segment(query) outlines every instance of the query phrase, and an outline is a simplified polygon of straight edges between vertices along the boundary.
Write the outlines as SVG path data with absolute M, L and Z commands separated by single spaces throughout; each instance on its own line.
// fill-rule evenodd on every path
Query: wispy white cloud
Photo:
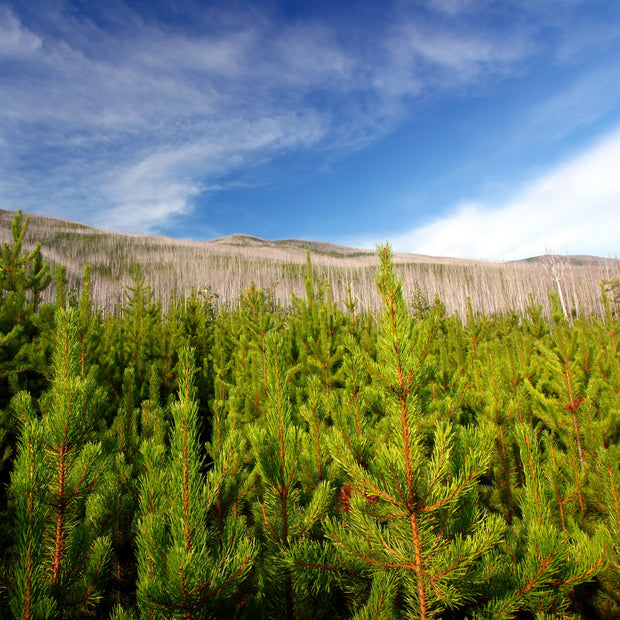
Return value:
M 260 152 L 264 158 L 287 149 L 315 143 L 320 139 L 322 130 L 319 119 L 299 118 L 293 113 L 282 117 L 262 118 L 249 123 L 232 120 L 218 125 L 205 132 L 209 139 L 202 137 L 191 143 L 185 143 L 175 147 L 161 147 L 156 151 L 138 156 L 133 164 L 126 163 L 110 171 L 104 192 L 116 206 L 97 216 L 93 223 L 103 226 L 110 226 L 110 221 L 114 222 L 114 226 L 126 230 L 134 230 L 163 223 L 172 216 L 187 214 L 191 210 L 191 199 L 206 190 L 215 191 L 208 181 L 242 167 L 251 167 Z
M 595 122 L 620 106 L 620 83 L 615 63 L 611 66 L 603 64 L 598 69 L 578 78 L 568 86 L 545 100 L 538 102 L 535 108 L 526 112 L 526 119 L 520 133 L 521 138 L 528 141 L 544 139 L 555 140 L 561 139 L 575 130 Z
M 3 57 L 21 57 L 30 55 L 41 47 L 42 40 L 36 35 L 23 28 L 20 22 L 8 8 L 0 6 L 0 59 Z
M 457 206 L 450 212 L 425 225 L 394 236 L 392 242 L 396 250 L 431 255 L 491 259 L 507 259 L 524 258 L 545 253 L 548 248 L 560 253 L 589 254 L 607 256 L 620 254 L 617 232 L 620 228 L 620 177 L 617 172 L 620 159 L 620 127 L 573 160 L 563 163 L 523 188 L 510 200 L 503 204 L 469 202 Z
M 493 33 L 472 25 L 464 26 L 463 22 L 452 20 L 437 22 L 433 19 L 404 11 L 388 26 L 385 37 L 381 43 L 385 52 L 382 70 L 377 66 L 372 78 L 373 86 L 381 97 L 393 104 L 398 104 L 411 98 L 429 94 L 441 94 L 447 91 L 455 91 L 476 82 L 480 79 L 488 80 L 512 67 L 532 53 L 533 45 L 529 38 L 529 33 Z
M 446 13 L 450 15 L 455 15 L 472 10 L 476 4 L 476 0 L 430 0 L 429 4 L 434 10 Z
M 213 184 L 219 176 L 293 148 L 304 148 L 322 141 L 326 118 L 302 100 L 307 89 L 331 72 L 342 74 L 342 53 L 330 47 L 324 35 L 307 34 L 307 41 L 290 33 L 273 45 L 283 49 L 262 49 L 266 42 L 265 25 L 240 23 L 232 33 L 208 37 L 184 36 L 142 24 L 128 39 L 115 40 L 106 33 L 93 31 L 85 51 L 80 37 L 64 40 L 46 38 L 44 52 L 33 48 L 33 54 L 19 68 L 25 77 L 6 78 L 0 88 L 0 141 L 13 147 L 4 152 L 3 167 L 14 174 L 5 174 L 0 196 L 8 207 L 57 212 L 59 203 L 64 204 L 66 214 L 76 218 L 79 212 L 89 222 L 125 229 L 151 230 L 166 223 L 171 216 L 189 212 L 193 200 L 205 185 Z M 12 14 L 5 10 L 10 28 L 26 41 L 37 40 Z M 320 62 L 303 63 L 303 46 L 309 47 L 308 58 L 315 58 L 321 49 Z M 30 153 L 28 146 L 38 132 L 39 140 Z M 87 184 L 89 191 L 79 191 Z

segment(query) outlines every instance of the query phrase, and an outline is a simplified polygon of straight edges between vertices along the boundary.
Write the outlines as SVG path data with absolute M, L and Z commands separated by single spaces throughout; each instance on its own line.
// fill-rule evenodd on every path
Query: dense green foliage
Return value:
M 4 482 L 1 492 L 0 615 L 18 618 L 446 618 L 620 618 L 620 322 L 609 307 L 604 320 L 582 316 L 569 323 L 559 310 L 546 322 L 535 303 L 523 314 L 448 316 L 439 299 L 432 305 L 416 291 L 408 308 L 387 247 L 380 248 L 377 286 L 384 305 L 379 316 L 360 311 L 351 297 L 343 310 L 332 302 L 327 284 L 316 280 L 309 260 L 305 273 L 306 295 L 283 309 L 265 289 L 249 288 L 235 307 L 216 310 L 208 295 L 172 298 L 165 313 L 138 271 L 117 313 L 105 316 L 92 308 L 90 271 L 86 267 L 80 295 L 60 292 L 54 305 L 40 305 L 38 295 L 49 279 L 37 252 L 21 251 L 22 217 L 14 223 L 14 243 L 4 247 L 0 275 L 0 393 Z

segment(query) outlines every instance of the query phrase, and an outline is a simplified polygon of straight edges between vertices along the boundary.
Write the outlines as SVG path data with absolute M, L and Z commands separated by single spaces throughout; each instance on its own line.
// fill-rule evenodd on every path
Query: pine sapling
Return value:
M 12 484 L 12 491 L 17 532 L 16 554 L 11 604 L 15 617 L 28 617 L 33 604 L 50 610 L 51 617 L 86 614 L 94 609 L 101 597 L 103 580 L 110 555 L 110 540 L 98 535 L 103 517 L 100 492 L 106 476 L 110 476 L 110 464 L 99 443 L 94 441 L 103 394 L 90 378 L 81 376 L 78 363 L 76 313 L 59 309 L 56 315 L 56 333 L 53 360 L 53 379 L 50 389 L 39 401 L 40 419 L 34 414 L 31 399 L 21 394 L 14 407 L 23 420 L 23 436 Z
M 489 578 L 492 553 L 500 541 L 505 527 L 501 519 L 483 516 L 478 505 L 478 479 L 486 471 L 490 455 L 489 434 L 474 430 L 453 428 L 449 423 L 439 423 L 427 430 L 419 397 L 422 381 L 426 375 L 419 344 L 412 335 L 412 324 L 402 292 L 400 280 L 394 275 L 389 247 L 380 247 L 380 267 L 377 284 L 384 303 L 381 318 L 377 362 L 366 359 L 366 365 L 382 393 L 385 413 L 393 432 L 378 448 L 373 460 L 364 467 L 352 459 L 340 457 L 342 466 L 350 477 L 353 491 L 344 521 L 333 519 L 329 522 L 328 537 L 336 547 L 343 566 L 353 572 L 364 573 L 373 581 L 368 597 L 359 608 L 358 614 L 403 613 L 426 620 L 448 609 L 460 609 L 482 597 Z
M 276 334 L 270 334 L 267 340 L 267 398 L 261 426 L 255 425 L 249 429 L 249 437 L 255 457 L 261 494 L 260 501 L 254 506 L 254 519 L 258 529 L 258 539 L 262 543 L 259 558 L 263 573 L 259 578 L 264 581 L 265 613 L 278 616 L 292 620 L 300 615 L 313 594 L 300 587 L 303 580 L 298 580 L 296 571 L 291 568 L 291 556 L 296 556 L 294 549 L 314 536 L 320 536 L 316 531 L 328 511 L 332 494 L 330 487 L 324 482 L 320 482 L 313 488 L 305 492 L 301 483 L 304 445 L 308 437 L 293 414 L 289 393 L 288 383 L 290 374 L 295 368 L 286 368 L 285 359 Z
M 143 449 L 147 465 L 141 488 L 137 544 L 138 550 L 138 603 L 146 617 L 190 619 L 212 613 L 237 590 L 251 569 L 255 548 L 246 536 L 242 519 L 228 520 L 221 537 L 215 537 L 206 520 L 211 503 L 218 494 L 212 493 L 201 471 L 202 459 L 198 438 L 198 405 L 195 399 L 194 375 L 195 367 L 190 349 L 184 347 L 179 354 L 179 399 L 170 405 L 173 428 L 171 433 L 169 457 L 165 457 L 165 448 L 151 441 L 146 443 Z

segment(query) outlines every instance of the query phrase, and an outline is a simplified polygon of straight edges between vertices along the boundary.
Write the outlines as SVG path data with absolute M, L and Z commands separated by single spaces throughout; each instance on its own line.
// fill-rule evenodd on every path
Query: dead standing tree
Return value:
M 543 263 L 545 270 L 549 277 L 554 281 L 564 316 L 568 319 L 568 313 L 563 291 L 562 286 L 564 278 L 564 273 L 567 263 L 565 259 L 547 248 L 544 256 L 543 257 Z

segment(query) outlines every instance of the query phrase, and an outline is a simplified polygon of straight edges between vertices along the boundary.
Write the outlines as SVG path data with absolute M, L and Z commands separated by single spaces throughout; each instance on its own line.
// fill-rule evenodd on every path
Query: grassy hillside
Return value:
M 380 305 L 375 286 L 376 257 L 373 251 L 345 247 L 327 243 L 301 240 L 269 241 L 245 235 L 233 235 L 206 242 L 183 241 L 162 236 L 124 234 L 58 219 L 31 215 L 27 243 L 41 242 L 45 258 L 53 265 L 66 265 L 70 283 L 78 289 L 84 264 L 91 264 L 95 304 L 107 311 L 112 311 L 122 300 L 123 287 L 130 283 L 137 267 L 141 269 L 156 296 L 165 302 L 172 290 L 181 295 L 209 287 L 221 304 L 234 303 L 242 291 L 252 285 L 270 289 L 283 304 L 289 304 L 294 296 L 302 296 L 304 289 L 303 275 L 308 249 L 317 275 L 328 280 L 335 301 L 342 303 L 350 290 L 360 309 L 375 309 Z M 432 300 L 438 295 L 449 313 L 457 311 L 464 316 L 469 298 L 475 311 L 484 311 L 491 314 L 513 308 L 519 311 L 530 304 L 530 295 L 548 311 L 548 292 L 560 288 L 569 312 L 601 313 L 600 281 L 620 275 L 620 266 L 617 260 L 585 256 L 536 257 L 522 261 L 496 262 L 431 257 L 422 255 L 397 253 L 393 256 L 397 272 L 403 278 L 405 296 Z M 0 210 L 0 242 L 10 241 L 10 224 L 15 212 Z

